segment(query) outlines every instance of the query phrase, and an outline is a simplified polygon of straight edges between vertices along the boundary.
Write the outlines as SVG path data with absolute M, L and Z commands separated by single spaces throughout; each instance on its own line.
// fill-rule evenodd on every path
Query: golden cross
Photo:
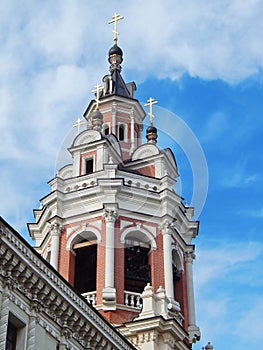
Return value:
M 153 118 L 154 116 L 152 112 L 152 108 L 153 104 L 157 104 L 158 102 L 159 101 L 154 101 L 154 99 L 150 97 L 147 101 L 149 103 L 144 104 L 144 106 L 149 106 L 150 108 L 150 110 L 148 114 L 150 117 L 150 123 L 152 126 L 153 122 Z
M 119 15 L 120 14 L 116 13 L 111 17 L 114 18 L 107 23 L 110 24 L 114 23 L 114 31 L 113 29 L 114 37 L 114 43 L 117 44 L 118 36 L 119 34 L 117 30 L 117 22 L 120 20 L 124 19 L 124 17 Z
M 76 135 L 78 135 L 80 132 L 80 126 L 86 123 L 83 121 L 80 120 L 82 119 L 78 118 L 74 125 L 71 127 L 74 127 L 72 128 L 77 127 L 77 131 Z
M 100 103 L 99 99 L 100 95 L 99 97 L 100 91 L 102 91 L 104 88 L 104 86 L 97 83 L 95 87 L 95 89 L 94 89 L 90 92 L 94 92 L 96 95 L 96 100 L 95 98 L 96 104 L 96 109 L 99 109 L 99 103 Z

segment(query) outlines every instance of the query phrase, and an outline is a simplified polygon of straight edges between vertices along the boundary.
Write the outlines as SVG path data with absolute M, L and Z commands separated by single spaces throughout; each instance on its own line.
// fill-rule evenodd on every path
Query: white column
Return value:
M 174 292 L 173 279 L 172 258 L 172 243 L 171 239 L 173 222 L 166 221 L 161 227 L 162 232 L 163 236 L 163 243 L 164 265 L 164 271 L 165 289 L 167 297 L 171 300 L 174 300 Z
M 141 145 L 142 143 L 142 135 L 143 125 L 141 124 L 142 125 L 138 125 L 138 132 L 137 143 L 137 147 Z
M 192 266 L 194 258 L 195 260 L 195 255 L 192 250 L 189 252 L 185 252 L 186 268 L 186 276 L 187 288 L 188 306 L 189 326 L 191 326 L 195 325 L 196 320 L 195 319 L 195 315 L 194 296 L 193 277 Z
M 112 210 L 105 210 L 104 215 L 103 214 L 106 224 L 106 236 L 105 257 L 105 287 L 108 288 L 106 287 L 114 288 L 114 234 L 114 228 L 117 215 L 116 211 Z
M 51 225 L 51 250 L 50 263 L 57 271 L 58 267 L 59 251 L 60 238 L 63 228 L 63 226 L 57 223 L 55 223 Z
M 194 258 L 195 260 L 195 255 L 193 251 L 187 251 L 186 253 L 185 251 L 186 271 L 186 279 L 187 289 L 188 311 L 188 316 L 189 320 L 188 331 L 189 335 L 188 336 L 190 343 L 194 343 L 198 340 L 200 339 L 200 335 L 201 335 L 199 327 L 196 326 L 195 311 L 194 296 L 193 275 L 192 266 Z
M 105 287 L 102 292 L 103 302 L 103 310 L 107 311 L 112 310 L 116 310 L 116 290 L 114 287 L 114 239 L 115 239 L 114 235 L 114 231 L 115 223 L 117 216 L 117 212 L 113 210 L 106 209 L 103 216 L 105 220 L 106 226 L 106 231 L 105 254 Z
M 132 154 L 134 150 L 135 146 L 134 131 L 134 109 L 132 108 L 130 116 L 131 122 L 131 143 L 130 154 Z

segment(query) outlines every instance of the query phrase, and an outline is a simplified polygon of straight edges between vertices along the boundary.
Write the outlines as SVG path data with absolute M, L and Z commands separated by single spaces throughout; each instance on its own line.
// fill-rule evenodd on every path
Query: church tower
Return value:
M 121 74 L 121 64 L 123 60 L 123 53 L 117 42 L 117 21 L 123 18 L 116 13 L 110 23 L 114 24 L 114 44 L 108 54 L 111 72 L 102 79 L 103 84 L 95 87 L 95 99 L 90 102 L 84 114 L 86 129 L 76 136 L 69 150 L 73 161 L 60 169 L 50 182 L 51 192 L 41 200 L 42 207 L 34 212 L 36 222 L 28 225 L 31 237 L 36 241 L 36 249 L 62 276 L 115 326 L 119 326 L 121 331 L 141 349 L 191 349 L 191 344 L 200 338 L 200 332 L 195 320 L 192 265 L 195 256 L 192 241 L 198 233 L 198 222 L 192 221 L 193 209 L 184 205 L 182 199 L 174 190 L 175 179 L 179 176 L 174 155 L 170 149 L 160 149 L 157 145 L 158 132 L 152 121 L 152 107 L 157 102 L 150 98 L 147 105 L 150 109 L 150 125 L 146 131 L 147 142 L 142 144 L 142 134 L 145 112 L 138 100 L 134 96 L 136 86 L 134 82 L 125 83 Z

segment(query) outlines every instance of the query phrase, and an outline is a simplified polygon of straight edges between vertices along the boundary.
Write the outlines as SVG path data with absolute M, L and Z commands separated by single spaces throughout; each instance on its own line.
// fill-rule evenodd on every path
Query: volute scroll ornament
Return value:
M 185 259 L 185 261 L 189 263 L 193 263 L 193 262 L 196 257 L 195 253 L 193 252 L 195 251 L 187 251 L 184 253 Z
M 169 221 L 170 220 L 166 220 L 163 224 L 160 225 L 160 228 L 163 234 L 169 234 L 171 235 L 173 230 L 175 227 L 175 220 Z
M 103 214 L 104 219 L 106 223 L 109 222 L 115 222 L 117 218 L 118 215 L 117 212 L 118 211 L 107 209 L 106 208 Z

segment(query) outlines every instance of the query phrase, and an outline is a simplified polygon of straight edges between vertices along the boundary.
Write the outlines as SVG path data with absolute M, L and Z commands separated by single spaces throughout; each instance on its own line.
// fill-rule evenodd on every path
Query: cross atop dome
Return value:
M 99 108 L 100 99 L 99 101 L 100 93 L 103 89 L 104 88 L 103 85 L 101 85 L 97 83 L 94 89 L 90 91 L 94 93 L 95 93 L 96 99 L 95 97 L 96 105 L 96 109 L 100 109 Z
M 152 109 L 153 109 L 153 105 L 158 103 L 158 101 L 155 101 L 154 98 L 150 97 L 147 101 L 147 103 L 143 105 L 145 106 L 149 106 L 149 110 L 148 114 L 150 118 L 150 125 L 146 130 L 146 137 L 148 141 L 148 143 L 154 143 L 154 145 L 157 141 L 158 136 L 156 127 L 153 126 L 153 119 L 154 117 Z
M 145 106 L 149 106 L 149 111 L 148 115 L 150 116 L 150 124 L 152 127 L 153 123 L 153 120 L 154 116 L 152 111 L 152 107 L 153 105 L 158 103 L 158 101 L 155 101 L 154 98 L 150 97 L 147 101 L 147 103 L 143 105 Z
M 119 15 L 120 14 L 116 13 L 112 16 L 112 20 L 111 20 L 107 23 L 110 24 L 114 23 L 114 27 L 113 31 L 114 35 L 114 44 L 118 45 L 117 44 L 119 32 L 117 30 L 117 22 L 123 19 L 124 19 L 124 17 Z

